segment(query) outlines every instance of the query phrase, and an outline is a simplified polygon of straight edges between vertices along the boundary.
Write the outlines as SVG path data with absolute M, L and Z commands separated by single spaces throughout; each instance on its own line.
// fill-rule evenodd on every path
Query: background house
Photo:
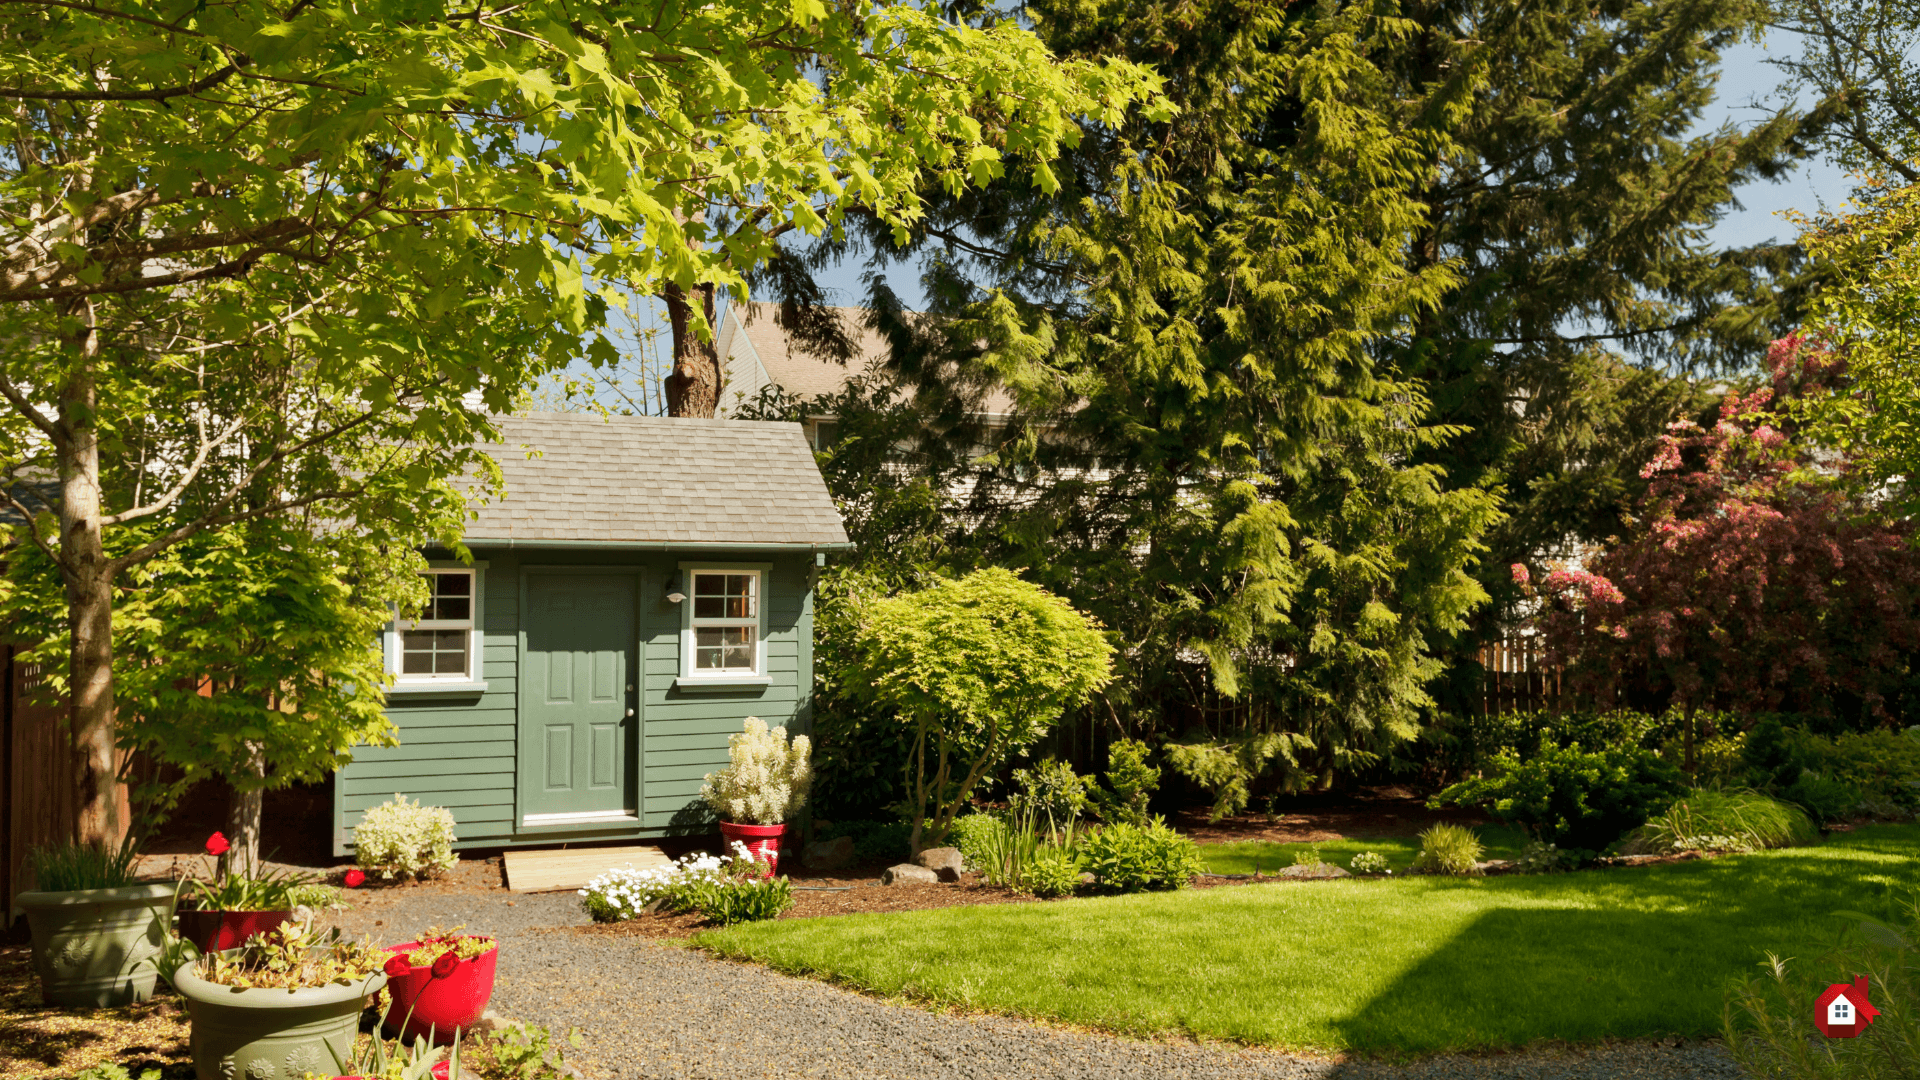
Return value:
M 387 706 L 402 740 L 396 748 L 362 748 L 333 783 L 333 850 L 344 855 L 363 811 L 400 793 L 453 811 L 462 848 L 648 837 L 710 828 L 697 794 L 704 775 L 728 761 L 728 739 L 750 715 L 803 732 L 810 728 L 812 583 L 827 554 L 852 548 L 801 429 L 795 424 L 538 413 L 503 421 L 504 445 L 491 450 L 506 476 L 507 498 L 480 509 L 465 535 L 474 563 L 429 552 L 434 599 L 417 623 L 397 624 L 386 632 L 387 665 L 397 676 Z

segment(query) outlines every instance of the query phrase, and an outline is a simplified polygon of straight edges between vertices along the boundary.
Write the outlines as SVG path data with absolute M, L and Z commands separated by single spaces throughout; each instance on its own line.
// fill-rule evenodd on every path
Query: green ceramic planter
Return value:
M 74 1007 L 111 1007 L 143 1001 L 152 996 L 158 972 L 151 961 L 162 949 L 175 893 L 172 885 L 160 884 L 65 892 L 25 892 L 17 895 L 15 905 L 27 915 L 32 935 L 32 961 L 47 1004 Z
M 305 989 L 239 989 L 205 981 L 196 974 L 197 961 L 179 968 L 173 983 L 188 1003 L 191 1022 L 190 1049 L 198 1080 L 300 1080 L 307 1073 L 330 1077 L 340 1073 L 335 1061 L 350 1061 L 359 1019 L 366 997 L 381 990 L 388 978 L 382 973 L 352 984 Z

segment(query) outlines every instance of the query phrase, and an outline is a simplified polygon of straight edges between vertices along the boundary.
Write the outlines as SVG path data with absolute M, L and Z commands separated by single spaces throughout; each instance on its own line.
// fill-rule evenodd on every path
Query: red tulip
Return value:
M 393 978 L 400 978 L 409 974 L 412 968 L 411 960 L 405 953 L 397 953 L 390 957 L 384 965 L 384 970 L 387 975 Z
M 356 888 L 363 884 L 366 879 L 365 875 L 361 870 L 354 868 L 347 871 L 344 876 L 344 883 L 347 888 Z
M 224 854 L 230 849 L 231 845 L 221 832 L 216 831 L 206 840 L 205 849 L 208 855 L 218 856 Z
M 453 951 L 448 951 L 437 958 L 432 965 L 432 976 L 437 979 L 445 978 L 453 974 L 459 964 L 459 959 Z

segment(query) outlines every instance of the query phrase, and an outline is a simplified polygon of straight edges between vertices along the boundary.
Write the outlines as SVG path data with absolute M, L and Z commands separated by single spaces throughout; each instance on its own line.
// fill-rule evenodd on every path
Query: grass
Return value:
M 1830 915 L 1839 908 L 1886 914 L 1915 887 L 1920 825 L 1865 828 L 1822 845 L 1628 870 L 1474 879 L 1363 879 L 756 923 L 703 934 L 695 942 L 713 951 L 879 993 L 1145 1035 L 1167 1032 L 1293 1049 L 1395 1054 L 1717 1032 L 1727 989 L 1772 950 L 1802 956 L 1831 942 L 1842 923 Z
M 1354 855 L 1369 850 L 1385 856 L 1396 875 L 1411 867 L 1419 848 L 1419 840 L 1413 836 L 1364 839 L 1344 839 L 1316 844 L 1254 841 L 1201 845 L 1201 852 L 1210 873 L 1229 874 L 1273 873 L 1294 863 L 1295 856 L 1317 846 L 1323 860 L 1346 869 Z M 1484 859 L 1513 859 L 1518 857 L 1527 842 L 1524 832 L 1514 827 L 1488 825 L 1474 827 L 1486 848 Z

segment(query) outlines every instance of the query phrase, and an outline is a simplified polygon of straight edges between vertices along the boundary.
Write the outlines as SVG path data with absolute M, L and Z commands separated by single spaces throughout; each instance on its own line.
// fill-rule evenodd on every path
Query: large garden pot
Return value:
M 414 966 L 406 976 L 391 978 L 387 985 L 393 1001 L 384 1023 L 388 1032 L 400 1035 L 409 1046 L 419 1036 L 430 1035 L 435 1043 L 444 1045 L 452 1042 L 456 1031 L 469 1029 L 480 1021 L 487 1007 L 496 979 L 498 945 L 471 959 L 459 960 L 451 974 L 435 979 L 430 967 Z M 420 947 L 417 941 L 388 947 L 389 952 L 406 953 Z
M 738 841 L 746 846 L 755 859 L 766 864 L 767 869 L 764 876 L 771 878 L 777 872 L 780 840 L 787 830 L 787 824 L 765 825 L 739 824 L 721 821 L 719 827 L 726 844 L 726 855 L 733 854 L 733 842 Z
M 387 981 L 381 972 L 346 985 L 293 989 L 241 989 L 209 982 L 197 976 L 198 960 L 178 969 L 173 984 L 188 1002 L 191 1023 L 190 1050 L 198 1080 L 300 1080 L 307 1073 L 332 1077 L 340 1072 L 340 1063 L 351 1062 L 359 1018 L 368 996 L 377 993 Z
M 72 1007 L 111 1007 L 143 1001 L 152 995 L 158 973 L 152 962 L 164 946 L 175 889 L 170 883 L 63 892 L 25 892 L 17 895 L 15 905 L 27 915 L 32 935 L 32 961 L 47 1004 Z
M 241 946 L 251 937 L 274 930 L 292 919 L 292 911 L 211 911 L 185 910 L 178 914 L 180 936 L 194 944 L 203 954 L 221 952 Z

